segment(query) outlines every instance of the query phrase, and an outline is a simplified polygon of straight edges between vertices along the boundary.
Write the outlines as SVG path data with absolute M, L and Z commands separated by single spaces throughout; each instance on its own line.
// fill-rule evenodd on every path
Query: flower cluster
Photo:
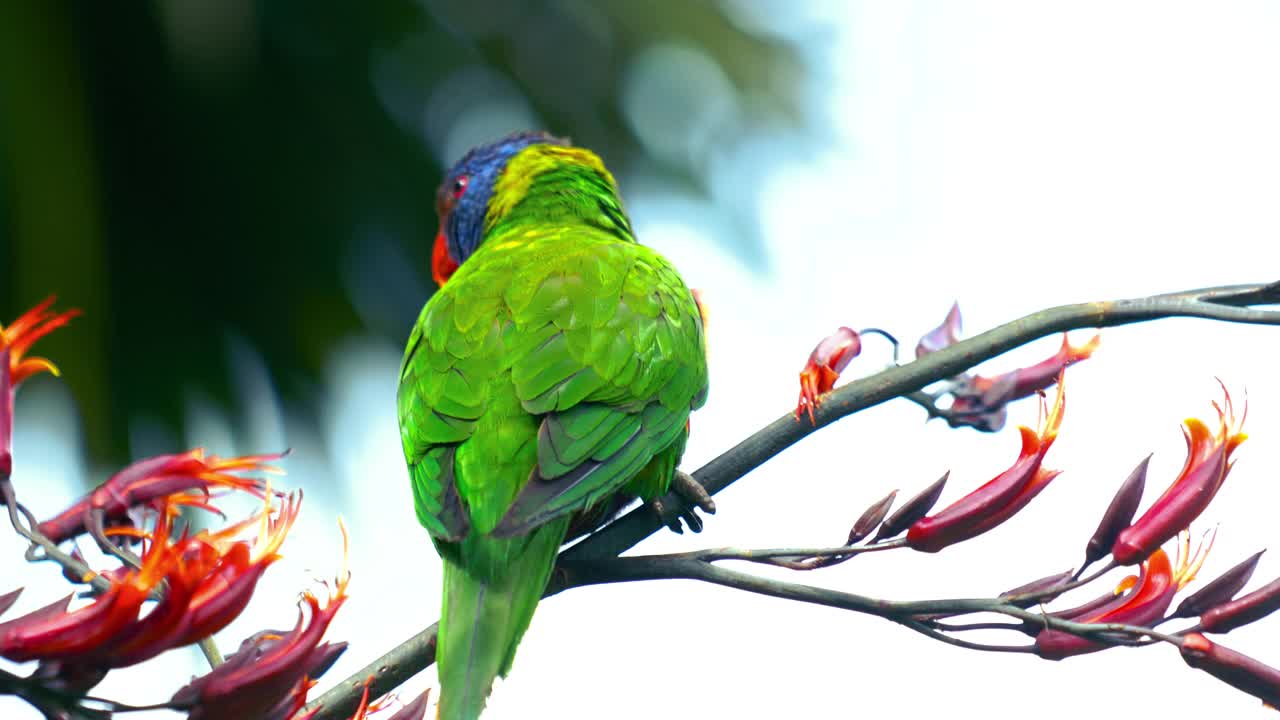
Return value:
M 17 531 L 33 543 L 29 558 L 60 562 L 68 579 L 93 585 L 92 601 L 73 608 L 71 595 L 25 615 L 0 622 L 0 657 L 16 663 L 36 662 L 35 671 L 14 683 L 39 690 L 19 693 L 49 717 L 99 716 L 128 707 L 105 701 L 108 711 L 80 707 L 87 693 L 112 670 L 145 662 L 168 650 L 209 640 L 245 611 L 265 571 L 281 557 L 279 552 L 300 512 L 303 494 L 274 492 L 264 475 L 281 473 L 273 464 L 284 454 L 220 458 L 199 449 L 140 460 L 119 471 L 62 512 L 38 524 L 18 499 L 10 479 L 14 388 L 39 371 L 58 372 L 49 360 L 28 356 L 32 343 L 68 322 L 77 312 L 52 313 L 50 298 L 0 331 L 0 485 Z M 175 693 L 165 705 L 196 719 L 215 720 L 252 717 L 304 720 L 307 692 L 345 649 L 347 644 L 322 641 L 326 630 L 347 597 L 349 576 L 345 566 L 323 603 L 314 593 L 306 592 L 298 624 L 290 631 L 264 631 L 251 636 L 228 659 Z M 211 529 L 180 527 L 184 508 L 207 510 L 226 520 L 218 501 L 230 494 L 248 495 L 260 501 L 260 509 L 248 517 Z M 123 565 L 102 571 L 89 570 L 77 550 L 68 553 L 61 547 L 87 534 Z M 426 710 L 426 696 L 395 714 L 394 720 L 421 720 Z M 14 604 L 21 590 L 0 596 L 0 616 Z M 364 719 L 375 707 L 365 703 L 354 719 Z
M 1206 635 L 1226 633 L 1280 611 L 1280 578 L 1242 595 L 1263 553 L 1256 553 L 1181 600 L 1171 612 L 1179 593 L 1193 583 L 1211 549 L 1216 530 L 1193 553 L 1189 528 L 1208 507 L 1233 467 L 1233 455 L 1247 437 L 1242 430 L 1248 407 L 1237 415 L 1234 400 L 1223 385 L 1222 401 L 1213 403 L 1216 423 L 1187 418 L 1182 427 L 1188 451 L 1183 466 L 1165 491 L 1139 515 L 1151 457 L 1143 459 L 1120 486 L 1087 543 L 1084 564 L 1077 570 L 1057 573 L 998 595 L 997 602 L 1011 614 L 1022 612 L 1022 624 L 952 622 L 971 611 L 906 616 L 905 622 L 937 637 L 973 630 L 1014 629 L 1035 639 L 1031 645 L 992 646 L 953 639 L 955 643 L 982 649 L 1031 653 L 1052 661 L 1093 653 L 1117 646 L 1163 642 L 1176 645 L 1187 663 L 1271 704 L 1280 702 L 1280 671 L 1208 639 Z M 1021 449 L 1009 468 L 939 511 L 929 514 L 941 496 L 949 473 L 891 512 L 897 490 L 869 506 L 856 520 L 843 546 L 800 552 L 746 551 L 741 558 L 803 571 L 842 563 L 865 552 L 906 548 L 932 553 L 984 534 L 1016 515 L 1061 473 L 1043 464 L 1060 430 L 1065 408 L 1065 368 L 1092 355 L 1099 337 L 1076 347 L 1065 336 L 1057 353 L 1034 365 L 991 376 L 968 373 L 953 378 L 939 394 L 914 393 L 911 399 L 952 424 L 993 432 L 1004 425 L 1008 403 L 1033 395 L 1041 395 L 1041 417 L 1037 428 L 1020 427 Z M 842 327 L 815 347 L 800 377 L 801 393 L 795 416 L 813 412 L 861 347 L 859 333 Z M 1048 610 L 1043 606 L 1121 566 L 1139 567 L 1113 590 L 1070 609 Z M 943 323 L 922 337 L 915 348 L 918 360 L 960 342 L 962 317 L 954 305 Z M 1196 624 L 1171 634 L 1156 631 L 1162 623 L 1189 618 Z M 1109 556 L 1111 562 L 1099 572 L 1082 578 L 1086 568 Z M 1181 534 L 1173 560 L 1163 546 Z M 1057 385 L 1052 403 L 1045 402 L 1044 390 Z M 949 406 L 936 402 L 950 394 Z

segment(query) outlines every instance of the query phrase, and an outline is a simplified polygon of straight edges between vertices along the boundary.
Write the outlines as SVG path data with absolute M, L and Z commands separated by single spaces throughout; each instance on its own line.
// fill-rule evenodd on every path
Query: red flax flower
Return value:
M 991 415 L 991 419 L 978 423 L 983 428 L 999 429 L 1003 424 L 1003 410 L 1009 403 L 1050 387 L 1065 368 L 1091 356 L 1100 343 L 1100 336 L 1096 335 L 1083 345 L 1075 346 L 1070 344 L 1068 336 L 1064 333 L 1061 347 L 1055 354 L 1036 364 L 988 377 L 979 375 L 966 375 L 952 391 L 954 401 L 947 414 L 957 421 L 972 422 L 983 420 L 982 416 Z
M 188 625 L 176 644 L 189 644 L 218 632 L 238 616 L 247 605 L 263 572 L 280 557 L 278 551 L 299 514 L 302 496 L 300 490 L 287 497 L 274 516 L 267 510 L 260 517 L 258 535 L 252 544 L 245 541 L 229 542 L 228 533 L 238 532 L 237 528 L 215 534 L 198 533 L 185 548 L 188 557 L 195 557 L 188 568 L 187 582 L 193 577 L 199 578 L 199 585 L 192 591 L 186 618 Z
M 118 636 L 137 620 L 142 605 L 152 590 L 164 577 L 170 556 L 168 543 L 153 543 L 143 556 L 141 569 L 126 573 L 91 604 L 70 612 L 66 611 L 69 597 L 24 616 L 0 624 L 0 656 L 16 662 L 32 660 L 71 660 L 94 653 Z
M 127 628 L 96 652 L 96 663 L 111 668 L 128 666 L 152 658 L 168 649 L 194 643 L 221 630 L 245 609 L 262 574 L 279 556 L 277 552 L 297 516 L 300 506 L 300 494 L 288 496 L 273 516 L 269 504 L 262 514 L 217 533 L 201 532 L 192 537 L 182 536 L 174 543 L 169 543 L 169 520 L 173 514 L 168 507 L 162 510 L 155 530 L 150 536 L 153 545 L 167 545 L 169 556 L 165 577 L 167 583 L 165 596 L 142 620 Z M 259 527 L 258 537 L 252 542 L 230 540 L 256 521 Z
M 1177 592 L 1191 582 L 1202 565 L 1212 544 L 1212 539 L 1191 554 L 1188 535 L 1180 547 L 1176 569 L 1163 549 L 1157 549 L 1143 564 L 1139 575 L 1126 578 L 1120 585 L 1116 597 L 1110 602 L 1061 619 L 1082 623 L 1118 623 L 1142 626 L 1148 626 L 1163 618 Z M 1036 636 L 1035 651 L 1043 658 L 1055 660 L 1105 649 L 1109 646 L 1058 630 L 1044 629 Z
M 0 655 L 16 662 L 36 659 L 61 661 L 66 667 L 108 669 L 134 665 L 172 648 L 192 643 L 223 628 L 244 610 L 263 571 L 278 558 L 277 552 L 298 513 L 301 495 L 290 495 L 273 514 L 268 493 L 267 508 L 261 515 L 216 533 L 202 532 L 192 536 L 171 537 L 172 505 L 167 503 L 159 510 L 154 530 L 144 535 L 147 543 L 140 570 L 118 572 L 110 589 L 89 605 L 67 613 L 68 598 L 20 618 L 0 624 Z M 162 598 L 140 619 L 142 605 L 163 579 L 165 583 Z M 253 543 L 231 539 L 256 522 L 260 529 Z
M 1235 416 L 1231 398 L 1223 386 L 1224 404 L 1213 403 L 1219 418 L 1219 428 L 1215 434 L 1200 420 L 1191 417 L 1184 421 L 1184 434 L 1188 447 L 1187 459 L 1180 473 L 1171 485 L 1133 525 L 1120 532 L 1112 548 L 1113 559 L 1120 565 L 1135 565 L 1188 525 L 1204 511 L 1221 486 L 1232 466 L 1231 454 L 1247 437 L 1240 429 L 1247 414 L 1247 407 L 1238 422 Z
M 58 375 L 58 370 L 54 364 L 45 358 L 25 356 L 35 342 L 51 332 L 67 324 L 80 311 L 72 310 L 56 314 L 48 311 L 55 298 L 49 297 L 43 302 L 22 315 L 8 327 L 0 326 L 0 478 L 7 479 L 12 470 L 11 444 L 13 416 L 13 390 L 28 377 L 43 371 Z
M 795 414 L 797 422 L 807 410 L 810 421 L 816 425 L 814 411 L 821 403 L 820 396 L 830 391 L 842 372 L 853 358 L 861 352 L 861 342 L 857 332 L 847 327 L 841 326 L 837 331 L 820 341 L 811 353 L 805 366 L 799 376 L 801 388 Z
M 148 505 L 158 508 L 166 502 L 176 505 L 191 505 L 218 512 L 207 503 L 213 490 L 221 489 L 246 491 L 263 497 L 264 481 L 258 478 L 242 477 L 234 473 L 253 472 L 279 474 L 281 470 L 268 464 L 283 457 L 283 453 L 224 458 L 206 454 L 201 447 L 185 453 L 157 456 L 133 463 L 114 475 L 88 495 L 58 515 L 40 524 L 38 530 L 56 544 L 92 530 L 102 531 L 106 524 L 128 522 L 128 512 L 131 508 Z
M 0 352 L 7 353 L 7 362 L 11 383 L 15 387 L 29 377 L 39 372 L 48 371 L 57 376 L 58 371 L 55 365 L 47 359 L 38 357 L 23 358 L 36 341 L 68 323 L 73 318 L 80 314 L 75 309 L 61 313 L 54 313 L 49 310 L 55 299 L 52 295 L 44 301 L 21 316 L 6 328 L 0 326 Z
M 1020 427 L 1022 446 L 1018 457 L 1010 468 L 938 513 L 917 520 L 907 531 L 907 545 L 923 552 L 936 552 L 952 544 L 975 537 L 1005 522 L 1043 490 L 1060 471 L 1042 468 L 1042 460 L 1056 438 L 1063 414 L 1065 395 L 1063 379 L 1059 376 L 1058 389 L 1052 408 L 1043 414 L 1039 432 L 1024 426 Z
M 189 720 L 237 720 L 241 718 L 276 717 L 275 711 L 288 712 L 290 708 L 297 708 L 310 685 L 308 675 L 330 655 L 326 645 L 321 645 L 322 637 L 337 611 L 347 598 L 346 590 L 350 577 L 346 567 L 346 535 L 344 527 L 344 566 L 323 605 L 311 591 L 304 594 L 303 601 L 308 611 L 300 612 L 298 622 L 292 630 L 285 633 L 260 633 L 248 641 L 223 664 L 179 690 L 169 701 L 174 708 L 189 709 Z

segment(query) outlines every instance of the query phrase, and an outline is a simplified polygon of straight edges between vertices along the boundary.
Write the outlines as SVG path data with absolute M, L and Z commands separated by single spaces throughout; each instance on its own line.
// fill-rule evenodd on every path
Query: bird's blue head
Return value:
M 489 144 L 474 148 L 456 163 L 445 176 L 436 194 L 436 207 L 440 225 L 433 252 L 433 276 L 438 284 L 442 286 L 449 277 L 480 245 L 484 230 L 485 219 L 496 182 L 511 159 L 525 148 L 539 144 L 568 145 L 568 141 L 554 137 L 544 132 L 519 132 Z

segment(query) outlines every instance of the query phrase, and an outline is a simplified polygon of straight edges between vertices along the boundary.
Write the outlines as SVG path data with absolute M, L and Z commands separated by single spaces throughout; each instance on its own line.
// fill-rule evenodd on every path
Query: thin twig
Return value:
M 758 549 L 718 548 L 675 554 L 674 557 L 687 557 L 709 562 L 728 560 L 737 560 L 751 562 L 764 562 L 781 558 L 813 558 L 817 557 L 850 556 L 866 553 L 896 549 L 906 547 L 906 539 L 901 538 L 864 546 L 847 546 L 816 548 L 780 548 Z
M 1035 653 L 1035 646 L 1029 644 L 1009 646 L 974 642 L 952 637 L 935 629 L 926 623 L 913 620 L 903 620 L 900 624 L 910 629 L 946 644 L 972 650 L 987 652 L 1016 653 Z

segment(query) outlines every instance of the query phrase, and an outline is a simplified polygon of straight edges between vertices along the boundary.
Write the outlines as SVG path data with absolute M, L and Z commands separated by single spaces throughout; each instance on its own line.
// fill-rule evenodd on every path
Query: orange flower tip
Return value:
M 338 517 L 338 523 L 342 539 L 342 545 L 343 547 L 341 568 L 336 583 L 339 596 L 345 596 L 346 589 L 350 581 L 351 575 L 349 567 L 349 533 L 344 519 L 340 514 Z
M 1092 338 L 1082 345 L 1072 346 L 1066 334 L 1064 333 L 1063 347 L 1069 357 L 1073 361 L 1077 361 L 1089 358 L 1096 350 L 1100 346 L 1101 337 L 1101 333 L 1096 333 Z
M 1182 647 L 1193 652 L 1208 652 L 1212 647 L 1212 643 L 1203 635 L 1199 633 L 1191 633 L 1182 637 Z

